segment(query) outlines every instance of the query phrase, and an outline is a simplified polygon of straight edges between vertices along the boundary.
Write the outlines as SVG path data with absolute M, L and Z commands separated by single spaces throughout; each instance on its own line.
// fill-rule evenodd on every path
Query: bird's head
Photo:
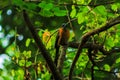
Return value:
M 62 28 L 66 29 L 67 26 L 66 25 L 68 24 L 64 23 L 62 24 Z

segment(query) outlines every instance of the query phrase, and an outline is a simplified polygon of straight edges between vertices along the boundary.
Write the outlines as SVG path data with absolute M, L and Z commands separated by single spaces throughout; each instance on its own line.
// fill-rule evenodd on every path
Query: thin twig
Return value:
M 66 5 L 65 4 L 65 8 L 67 11 L 68 22 L 66 23 L 70 23 L 70 26 L 72 30 L 74 30 L 72 25 L 71 21 L 68 10 Z
M 60 6 L 67 5 L 65 6 L 69 5 L 82 6 L 90 6 L 94 7 L 102 5 L 108 5 L 116 3 L 113 1 L 109 2 L 108 2 L 96 4 L 82 4 L 70 3 L 55 3 L 58 5 L 62 5 Z
M 58 32 L 59 29 L 58 29 L 50 35 L 46 43 L 46 45 L 47 45 L 52 36 L 57 32 Z
M 67 47 L 67 45 L 61 47 L 62 49 L 60 55 L 58 59 L 58 63 L 57 67 L 60 73 L 62 73 L 63 64 L 65 59 Z

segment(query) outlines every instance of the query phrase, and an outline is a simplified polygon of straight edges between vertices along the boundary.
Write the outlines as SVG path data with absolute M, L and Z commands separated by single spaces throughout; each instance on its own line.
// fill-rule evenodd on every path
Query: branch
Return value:
M 94 60 L 92 56 L 92 49 L 90 47 L 88 50 L 88 54 L 89 60 L 90 60 L 92 64 L 91 69 L 91 80 L 94 80 L 94 68 L 95 64 Z
M 104 31 L 119 23 L 120 23 L 120 16 L 118 16 L 118 17 L 113 19 L 109 21 L 103 26 L 97 29 L 95 29 L 87 33 L 82 36 L 81 41 L 78 48 L 77 55 L 76 53 L 74 60 L 73 58 L 73 62 L 70 69 L 69 76 L 69 80 L 72 80 L 72 73 L 74 69 L 76 63 L 79 57 L 81 52 L 82 52 L 82 49 L 85 44 L 88 40 L 89 37 Z
M 65 45 L 66 46 L 62 46 L 62 51 L 61 49 L 60 55 L 58 59 L 58 63 L 57 67 L 60 73 L 62 73 L 62 71 L 64 60 L 65 59 L 67 46 Z
M 66 5 L 65 8 L 67 12 L 68 21 L 67 24 L 69 23 L 72 30 L 74 31 L 74 29 L 72 25 L 71 20 L 69 14 L 67 7 Z
M 42 42 L 42 41 L 39 37 L 39 36 L 36 31 L 34 27 L 30 21 L 28 16 L 25 10 L 24 9 L 23 14 L 24 20 L 33 37 L 38 47 L 41 52 L 42 55 L 46 61 L 55 79 L 56 80 L 62 80 L 62 78 L 60 74 L 52 60 L 49 53 L 46 49 Z
M 107 2 L 96 4 L 81 4 L 69 3 L 58 3 L 60 4 L 56 3 L 54 3 L 62 6 L 64 5 L 69 6 L 69 5 L 82 6 L 89 6 L 94 7 L 102 5 L 107 5 L 116 3 L 113 1 L 109 2 Z
M 120 52 L 120 47 L 115 47 L 108 51 L 105 49 L 104 49 L 103 45 L 104 47 L 104 45 L 92 43 L 93 42 L 88 42 L 82 47 L 85 48 L 91 48 L 93 50 L 98 50 L 104 54 L 105 55 L 111 55 L 109 54 Z M 70 41 L 68 46 L 74 48 L 78 48 L 78 47 L 80 43 L 71 42 Z

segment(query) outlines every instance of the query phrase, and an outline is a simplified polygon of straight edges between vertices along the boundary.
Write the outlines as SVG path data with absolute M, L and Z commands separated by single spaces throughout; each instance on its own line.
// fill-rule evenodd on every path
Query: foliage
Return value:
M 30 19 L 36 30 L 40 38 L 44 44 L 50 54 L 52 59 L 54 59 L 55 54 L 55 50 L 54 46 L 57 33 L 55 32 L 58 30 L 62 23 L 70 23 L 66 25 L 70 30 L 70 37 L 69 41 L 76 42 L 74 43 L 79 43 L 81 40 L 81 38 L 84 34 L 93 30 L 101 27 L 106 24 L 109 20 L 114 18 L 120 15 L 120 1 L 118 0 L 109 0 L 111 1 L 103 0 L 63 0 L 65 1 L 57 0 L 23 0 L 1 0 L 0 3 L 0 55 L 1 55 L 5 54 L 6 55 L 8 59 L 4 59 L 0 56 L 0 58 L 4 60 L 3 66 L 0 70 L 0 80 L 23 80 L 27 78 L 28 77 L 32 80 L 50 80 L 52 73 L 51 75 L 50 69 L 49 69 L 47 64 L 35 42 L 29 30 L 26 26 L 25 21 L 24 22 L 22 11 L 26 10 Z M 94 76 L 95 80 L 117 80 L 120 78 L 119 74 L 120 74 L 120 41 L 120 28 L 120 24 L 116 24 L 118 25 L 113 25 L 113 27 L 93 36 L 92 36 L 88 39 L 88 43 L 91 43 L 101 45 L 105 50 L 109 52 L 110 51 L 115 50 L 114 52 L 107 54 L 95 49 L 92 52 L 92 56 L 95 63 L 94 68 Z M 73 80 L 77 80 L 86 79 L 90 80 L 92 75 L 91 66 L 93 65 L 92 62 L 89 57 L 88 48 L 83 48 L 83 49 L 79 58 L 79 59 L 76 64 L 73 74 Z M 67 79 L 69 73 L 70 67 L 78 49 L 77 48 L 68 46 L 63 68 L 62 73 L 66 80 L 66 77 Z

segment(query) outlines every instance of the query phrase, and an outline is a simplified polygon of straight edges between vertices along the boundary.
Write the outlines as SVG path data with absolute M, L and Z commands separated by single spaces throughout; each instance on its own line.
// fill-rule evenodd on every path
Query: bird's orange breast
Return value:
M 68 42 L 70 35 L 70 33 L 68 29 L 60 28 L 58 32 L 59 37 L 58 42 L 59 45 L 66 45 Z

